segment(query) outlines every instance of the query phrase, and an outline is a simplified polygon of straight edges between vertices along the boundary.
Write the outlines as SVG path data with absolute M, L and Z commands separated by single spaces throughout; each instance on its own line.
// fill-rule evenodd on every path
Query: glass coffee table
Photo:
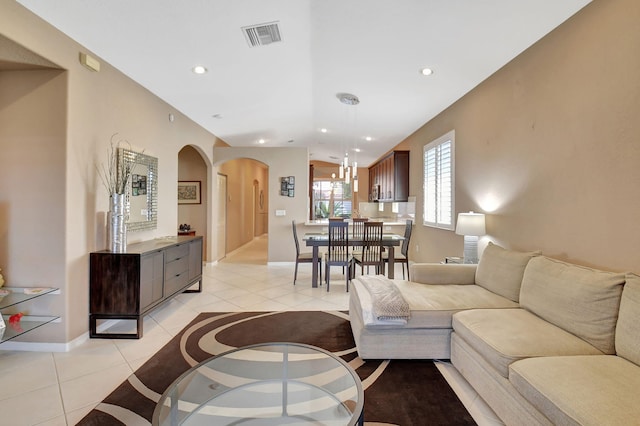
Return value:
M 161 397 L 153 413 L 153 425 L 279 425 L 312 423 L 318 425 L 363 425 L 364 392 L 358 375 L 345 361 L 323 349 L 308 345 L 292 343 L 265 343 L 235 349 L 214 357 L 195 366 L 176 379 Z

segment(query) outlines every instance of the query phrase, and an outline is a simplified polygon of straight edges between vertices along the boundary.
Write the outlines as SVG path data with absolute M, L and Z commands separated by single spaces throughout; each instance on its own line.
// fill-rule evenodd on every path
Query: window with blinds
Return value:
M 423 225 L 451 230 L 455 229 L 453 220 L 455 195 L 454 172 L 454 157 L 455 131 L 452 131 L 424 146 L 423 156 L 424 160 L 424 200 Z

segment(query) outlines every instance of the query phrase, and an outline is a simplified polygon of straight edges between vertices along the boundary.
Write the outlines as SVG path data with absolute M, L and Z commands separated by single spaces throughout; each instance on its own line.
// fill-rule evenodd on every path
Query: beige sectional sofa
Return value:
M 491 244 L 485 249 L 480 265 L 411 264 L 411 281 L 393 280 L 409 305 L 411 316 L 407 322 L 376 321 L 371 318 L 372 305 L 366 286 L 367 276 L 361 276 L 353 279 L 350 294 L 350 321 L 360 357 L 364 359 L 449 359 L 451 351 L 452 316 L 457 312 L 475 308 L 517 308 L 520 285 L 525 268 L 530 259 L 540 253 L 522 253 L 505 250 L 498 246 Z
M 412 265 L 411 275 L 413 282 L 393 281 L 412 309 L 409 320 L 392 324 L 362 319 L 368 315 L 366 277 L 357 278 L 352 288 L 350 311 L 352 327 L 360 356 L 364 358 L 450 358 L 453 365 L 507 425 L 640 425 L 640 276 L 600 271 L 548 258 L 536 253 L 520 253 L 489 244 L 478 265 L 454 265 L 422 264 Z

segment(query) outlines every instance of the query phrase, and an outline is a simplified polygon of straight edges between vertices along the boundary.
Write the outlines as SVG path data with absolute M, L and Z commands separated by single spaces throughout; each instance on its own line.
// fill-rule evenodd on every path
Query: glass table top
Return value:
M 153 414 L 153 425 L 287 425 L 311 423 L 318 425 L 347 425 L 362 424 L 362 414 L 364 403 L 364 394 L 360 380 L 354 370 L 342 359 L 323 349 L 308 345 L 292 343 L 266 343 L 236 349 L 214 357 L 195 366 L 177 379 L 161 397 Z

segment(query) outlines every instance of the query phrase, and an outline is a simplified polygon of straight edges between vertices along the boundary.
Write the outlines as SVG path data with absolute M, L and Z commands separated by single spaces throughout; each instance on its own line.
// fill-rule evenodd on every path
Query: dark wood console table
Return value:
M 106 250 L 90 253 L 90 338 L 140 338 L 143 334 L 143 318 L 148 312 L 182 292 L 202 292 L 202 251 L 203 241 L 202 236 L 177 236 L 157 239 L 128 245 L 126 253 L 114 253 Z M 97 333 L 97 320 L 119 319 L 135 320 L 137 325 L 137 333 Z M 195 283 L 199 284 L 197 289 L 189 290 Z

